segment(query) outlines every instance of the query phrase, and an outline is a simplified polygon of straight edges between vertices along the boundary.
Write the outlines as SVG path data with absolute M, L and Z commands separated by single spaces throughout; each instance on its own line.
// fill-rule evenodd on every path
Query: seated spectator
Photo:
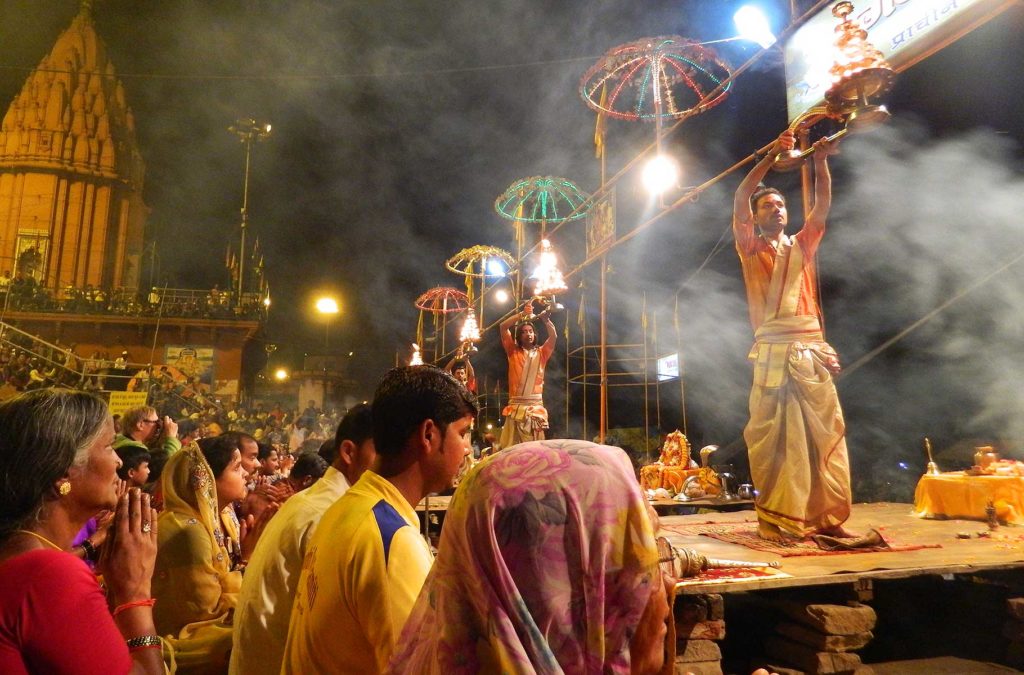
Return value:
M 117 454 L 121 461 L 121 465 L 117 470 L 118 477 L 128 483 L 130 487 L 144 488 L 150 475 L 149 464 L 151 457 L 148 450 L 134 445 L 125 445 L 116 450 Z
M 464 479 L 447 513 L 437 559 L 405 627 L 390 667 L 394 673 L 562 672 L 587 673 L 658 673 L 663 665 L 668 603 L 648 507 L 625 452 L 617 448 L 572 440 L 531 441 L 509 449 L 482 463 Z
M 316 453 L 303 453 L 297 457 L 286 480 L 291 486 L 293 491 L 297 493 L 310 487 L 322 477 L 328 468 L 326 461 Z
M 118 498 L 116 477 L 117 457 L 112 450 L 113 426 L 105 401 L 86 393 L 43 389 L 0 403 L 0 578 L 5 580 L 0 586 L 0 673 L 164 673 L 160 644 L 153 622 L 150 584 L 157 543 L 156 515 L 150 507 L 148 496 L 135 489 Z M 110 547 L 103 564 L 107 598 L 89 569 L 68 552 L 74 536 L 92 515 L 107 509 L 116 509 Z
M 154 615 L 157 628 L 175 648 L 178 673 L 222 673 L 227 667 L 231 641 L 231 612 L 235 606 L 246 560 L 272 511 L 268 510 L 258 522 L 249 521 L 246 528 L 239 528 L 231 504 L 245 496 L 245 477 L 236 437 L 227 436 L 203 439 L 178 453 L 168 462 L 161 480 L 165 510 L 159 515 L 160 535 L 153 589 L 157 602 Z
M 277 675 L 281 669 L 292 606 L 308 544 L 325 511 L 348 490 L 374 461 L 376 456 L 372 435 L 372 420 L 369 406 L 361 405 L 354 408 L 341 422 L 333 442 L 336 446 L 335 460 L 324 476 L 311 487 L 290 499 L 270 522 L 256 547 L 248 567 L 235 615 L 234 647 L 231 657 L 230 673 L 240 675 Z
M 280 461 L 278 451 L 270 444 L 258 444 L 259 473 L 264 476 L 271 477 L 278 477 L 280 470 Z
M 420 535 L 415 506 L 427 494 L 448 488 L 469 448 L 469 433 L 477 410 L 467 390 L 450 375 L 432 366 L 394 368 L 383 377 L 372 404 L 373 436 L 378 455 L 376 467 L 364 472 L 357 483 L 327 510 L 310 543 L 298 586 L 289 629 L 282 674 L 324 672 L 379 673 L 386 667 L 432 562 L 431 549 Z

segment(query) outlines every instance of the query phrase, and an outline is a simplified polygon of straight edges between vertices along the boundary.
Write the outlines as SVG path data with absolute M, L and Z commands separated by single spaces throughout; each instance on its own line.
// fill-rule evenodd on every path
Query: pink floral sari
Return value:
M 651 583 L 661 583 L 657 567 L 658 554 L 646 504 L 626 454 L 621 449 L 573 440 L 523 442 L 482 462 L 468 474 L 453 498 L 444 523 L 438 556 L 402 634 L 389 669 L 396 673 L 630 673 L 629 642 L 651 593 Z

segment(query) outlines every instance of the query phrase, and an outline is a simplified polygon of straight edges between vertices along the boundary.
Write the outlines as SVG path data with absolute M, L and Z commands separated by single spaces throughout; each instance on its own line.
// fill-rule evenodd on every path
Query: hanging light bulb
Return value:
M 657 155 L 647 162 L 643 170 L 641 178 L 645 188 L 653 195 L 660 195 L 673 188 L 678 184 L 680 172 L 678 163 L 673 159 L 664 155 Z
M 745 5 L 734 14 L 734 22 L 741 38 L 755 42 L 763 48 L 768 48 L 777 40 L 772 32 L 767 19 L 762 11 L 754 5 Z
M 421 355 L 419 345 L 415 343 L 412 344 L 413 350 L 412 356 L 409 362 L 409 366 L 417 366 L 424 365 Z

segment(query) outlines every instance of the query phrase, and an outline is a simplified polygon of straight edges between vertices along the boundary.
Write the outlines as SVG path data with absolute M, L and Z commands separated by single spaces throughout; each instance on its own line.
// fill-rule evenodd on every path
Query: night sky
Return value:
M 135 112 L 147 172 L 145 197 L 160 256 L 160 281 L 183 287 L 228 286 L 224 249 L 237 243 L 244 149 L 226 127 L 242 115 L 270 121 L 275 133 L 253 150 L 249 230 L 263 245 L 274 304 L 266 335 L 296 367 L 304 351 L 323 347 L 324 327 L 311 308 L 316 294 L 328 291 L 340 296 L 343 314 L 330 329 L 331 349 L 354 353 L 353 368 L 366 392 L 416 334 L 415 297 L 432 286 L 462 284 L 442 263 L 457 251 L 479 243 L 513 249 L 511 224 L 494 214 L 493 201 L 515 179 L 536 175 L 563 175 L 590 192 L 601 182 L 593 147 L 594 114 L 577 96 L 580 76 L 610 47 L 647 36 L 676 34 L 703 41 L 730 37 L 737 0 L 658 2 L 453 2 L 212 0 L 204 2 L 96 0 L 95 19 Z M 881 129 L 846 141 L 833 163 L 835 199 L 820 260 L 828 336 L 848 367 L 1024 250 L 1023 120 L 1024 7 L 1018 6 L 900 76 L 888 102 L 894 119 Z M 1009 266 L 840 381 L 858 492 L 875 494 L 883 484 L 902 498 L 923 465 L 919 440 L 927 434 L 956 462 L 975 438 L 1021 450 L 1024 397 L 1024 263 Z M 739 270 L 727 231 L 737 174 L 621 246 L 609 256 L 610 340 L 642 344 L 641 309 L 657 327 L 659 356 L 683 345 L 689 431 L 693 445 L 734 442 L 745 422 L 750 334 Z M 776 51 L 739 78 L 727 103 L 685 123 L 665 145 L 684 165 L 683 184 L 698 185 L 772 139 L 786 124 L 781 59 Z M 5 107 L 78 10 L 77 0 L 0 0 L 0 99 Z M 610 175 L 653 139 L 652 125 L 612 121 L 608 129 Z M 619 231 L 627 231 L 654 213 L 632 173 L 617 186 Z M 546 394 L 557 434 L 582 435 L 578 395 L 566 420 L 562 387 Z M 613 392 L 613 424 L 643 425 L 635 386 Z M 491 382 L 505 375 L 493 330 L 485 338 L 477 370 Z M 554 242 L 570 265 L 583 257 L 582 223 L 561 229 Z M 678 384 L 661 387 L 663 430 L 679 427 Z M 596 328 L 596 268 L 570 282 L 585 282 L 591 342 Z M 720 56 L 736 67 L 757 50 L 750 42 L 719 45 Z M 762 0 L 778 32 L 789 2 Z M 772 174 L 769 179 L 796 200 L 796 174 Z M 578 345 L 578 293 L 566 299 L 571 334 Z M 564 340 L 548 379 L 565 379 Z M 588 436 L 593 435 L 594 397 L 590 397 Z M 681 329 L 672 330 L 676 297 Z

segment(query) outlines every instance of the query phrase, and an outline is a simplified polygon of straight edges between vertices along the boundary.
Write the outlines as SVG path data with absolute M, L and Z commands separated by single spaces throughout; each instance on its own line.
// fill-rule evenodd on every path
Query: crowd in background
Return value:
M 259 294 L 248 293 L 240 300 L 232 293 L 215 286 L 210 290 L 153 288 L 137 290 L 126 288 L 112 289 L 88 284 L 82 287 L 70 285 L 56 289 L 43 286 L 34 277 L 19 272 L 13 279 L 8 271 L 0 274 L 0 306 L 9 311 L 55 312 L 85 314 L 109 314 L 135 316 L 157 315 L 169 317 L 212 318 L 257 317 L 264 309 Z

